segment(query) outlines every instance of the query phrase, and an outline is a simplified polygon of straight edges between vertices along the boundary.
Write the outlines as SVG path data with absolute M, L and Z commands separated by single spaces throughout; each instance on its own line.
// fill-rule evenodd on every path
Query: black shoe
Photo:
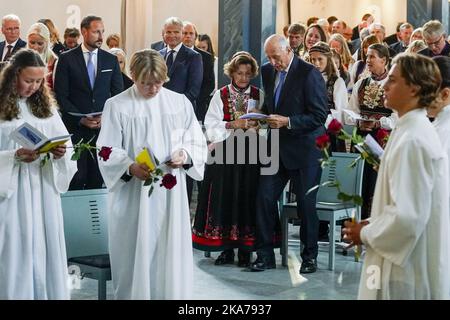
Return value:
M 251 252 L 242 250 L 238 250 L 238 267 L 246 267 L 244 268 L 250 267 L 251 261 L 250 263 Z
M 215 265 L 234 264 L 234 254 L 233 250 L 226 250 L 221 253 L 215 261 Z
M 253 272 L 258 272 L 263 271 L 267 269 L 275 269 L 276 267 L 275 258 L 264 258 L 258 257 L 251 265 L 249 269 Z
M 301 265 L 300 272 L 300 274 L 312 273 L 316 272 L 317 268 L 317 263 L 316 259 L 307 259 L 309 260 L 304 260 Z

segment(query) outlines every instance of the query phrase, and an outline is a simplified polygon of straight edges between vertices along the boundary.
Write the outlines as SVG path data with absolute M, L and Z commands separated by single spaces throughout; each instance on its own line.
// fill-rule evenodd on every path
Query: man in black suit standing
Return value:
M 164 26 L 164 41 L 167 45 L 165 48 L 159 51 L 164 58 L 166 62 L 168 69 L 169 82 L 165 83 L 163 87 L 178 93 L 183 94 L 189 99 L 193 106 L 195 112 L 197 115 L 197 100 L 200 94 L 203 78 L 203 67 L 202 56 L 194 50 L 190 49 L 183 45 L 182 40 L 183 36 L 182 32 L 183 28 L 183 23 L 179 18 L 171 17 L 166 20 Z M 189 204 L 192 198 L 193 180 L 187 176 L 187 189 Z
M 196 101 L 199 96 L 203 78 L 203 67 L 202 58 L 200 54 L 184 46 L 182 42 L 182 34 L 183 24 L 181 20 L 174 17 L 167 19 L 164 25 L 164 41 L 167 45 L 165 48 L 159 51 L 164 58 L 168 67 L 168 74 L 170 81 L 164 84 L 165 88 L 185 95 L 191 102 L 196 111 Z
M 279 157 L 279 169 L 274 175 L 261 175 L 257 198 L 256 235 L 257 259 L 251 266 L 251 271 L 259 271 L 275 268 L 274 243 L 274 237 L 278 216 L 277 200 L 279 199 L 286 184 L 290 179 L 297 196 L 297 211 L 301 221 L 300 238 L 304 246 L 300 273 L 310 273 L 315 272 L 317 267 L 319 218 L 316 213 L 316 192 L 312 192 L 306 195 L 307 191 L 320 182 L 321 169 L 319 159 L 323 156 L 321 151 L 316 147 L 316 138 L 324 134 L 325 130 L 324 124 L 327 117 L 327 93 L 324 81 L 319 71 L 312 65 L 303 61 L 294 55 L 286 39 L 279 35 L 272 35 L 265 41 L 265 52 L 269 62 L 261 67 L 261 72 L 265 95 L 263 111 L 269 115 L 267 122 L 271 129 L 269 140 L 277 138 L 274 130 L 278 130 L 280 143 L 272 142 L 268 145 L 279 146 L 279 150 L 271 149 L 271 158 Z
M 9 14 L 2 18 L 2 32 L 5 38 L 5 41 L 0 42 L 0 62 L 5 62 L 9 61 L 14 54 L 16 52 L 20 49 L 26 47 L 26 42 L 20 39 L 20 32 L 21 22 L 19 17 L 13 14 Z
M 101 127 L 102 115 L 79 117 L 68 113 L 76 113 L 86 114 L 103 111 L 105 101 L 111 97 L 123 91 L 123 83 L 120 68 L 116 57 L 100 48 L 103 42 L 104 27 L 101 17 L 87 16 L 81 21 L 81 32 L 84 40 L 81 45 L 62 54 L 59 59 L 55 76 L 55 91 L 57 100 L 62 112 L 62 118 L 69 132 L 73 134 L 72 140 L 75 144 L 83 138 L 84 143 L 94 138 L 90 144 L 94 147 Z M 104 183 L 98 168 L 97 157 L 84 152 L 78 162 L 78 170 L 70 185 L 70 190 L 92 189 L 101 188 Z
M 200 93 L 196 101 L 196 115 L 198 120 L 203 122 L 208 108 L 211 97 L 211 93 L 213 92 L 215 86 L 214 65 L 214 59 L 211 54 L 196 47 L 195 44 L 198 34 L 197 30 L 194 24 L 190 22 L 185 21 L 183 29 L 183 42 L 184 46 L 193 50 L 200 54 L 202 58 L 203 68 L 203 76 Z

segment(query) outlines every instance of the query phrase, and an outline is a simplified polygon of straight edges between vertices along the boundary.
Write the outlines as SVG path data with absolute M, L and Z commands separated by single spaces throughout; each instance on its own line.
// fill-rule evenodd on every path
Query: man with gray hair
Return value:
M 390 46 L 390 48 L 394 50 L 397 54 L 404 52 L 405 52 L 410 42 L 411 36 L 414 29 L 412 25 L 410 23 L 406 22 L 401 25 L 399 29 L 399 35 L 400 41 L 397 42 Z
M 0 42 L 0 62 L 4 62 L 9 61 L 16 51 L 26 46 L 26 42 L 20 39 L 20 32 L 21 22 L 19 17 L 13 14 L 9 14 L 2 18 L 2 26 L 1 30 L 5 38 L 5 41 Z
M 297 211 L 301 220 L 300 237 L 305 249 L 301 252 L 302 262 L 300 273 L 311 273 L 316 271 L 317 267 L 319 220 L 316 211 L 316 191 L 312 192 L 307 195 L 307 191 L 320 183 L 321 169 L 319 159 L 323 157 L 322 153 L 316 146 L 316 139 L 325 133 L 324 126 L 328 111 L 326 86 L 321 73 L 312 65 L 303 61 L 294 55 L 286 39 L 279 35 L 272 35 L 265 42 L 265 52 L 269 62 L 262 66 L 261 72 L 265 95 L 263 112 L 269 115 L 266 120 L 271 129 L 269 142 L 279 136 L 278 150 L 271 149 L 271 158 L 278 157 L 279 170 L 274 175 L 261 175 L 256 204 L 256 245 L 258 257 L 251 267 L 251 271 L 262 271 L 275 268 L 274 244 L 274 236 L 279 223 L 277 202 L 286 184 L 290 180 L 297 196 Z
M 423 36 L 424 40 L 428 47 L 425 49 L 418 52 L 418 53 L 429 57 L 440 56 L 450 56 L 450 44 L 446 40 L 446 34 L 443 24 L 437 20 L 433 20 L 426 23 L 423 27 Z
M 201 90 L 203 78 L 203 66 L 202 57 L 198 52 L 186 47 L 183 43 L 183 23 L 179 18 L 171 17 L 165 21 L 163 29 L 163 38 L 167 46 L 158 52 L 165 58 L 170 80 L 164 84 L 165 88 L 184 95 L 189 99 L 193 106 L 195 112 L 197 113 L 197 103 Z M 193 183 L 193 179 L 187 179 L 187 187 L 188 199 L 190 203 L 192 197 Z

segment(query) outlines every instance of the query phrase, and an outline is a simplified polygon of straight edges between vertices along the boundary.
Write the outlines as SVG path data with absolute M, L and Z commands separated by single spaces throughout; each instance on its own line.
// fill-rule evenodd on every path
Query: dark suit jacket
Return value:
M 450 45 L 447 41 L 446 44 L 444 48 L 439 55 L 446 56 L 450 57 Z M 432 51 L 428 48 L 426 48 L 422 50 L 417 53 L 420 54 L 430 57 L 434 57 L 435 56 Z
M 205 117 L 209 104 L 211 98 L 211 94 L 213 91 L 215 86 L 214 63 L 214 58 L 211 54 L 196 47 L 193 49 L 202 56 L 203 68 L 203 76 L 201 88 L 200 93 L 196 101 L 197 108 L 196 113 L 197 119 L 203 121 Z
M 16 53 L 19 49 L 26 47 L 27 43 L 21 39 L 19 38 L 16 44 L 12 50 L 12 54 Z M 6 48 L 6 41 L 2 41 L 1 43 L 0 41 L 0 60 L 1 60 L 3 56 L 4 50 L 8 50 Z
M 196 100 L 199 96 L 203 78 L 203 67 L 202 58 L 200 54 L 182 45 L 171 68 L 168 72 L 168 74 L 170 81 L 164 84 L 164 87 L 175 92 L 185 95 L 191 102 L 193 106 L 196 111 Z M 167 52 L 167 47 L 158 52 L 165 58 Z
M 95 83 L 93 90 L 90 85 L 86 64 L 83 55 L 81 45 L 71 50 L 62 53 L 58 61 L 55 77 L 54 88 L 57 100 L 62 112 L 63 119 L 69 131 L 73 130 L 77 130 L 80 118 L 68 115 L 68 112 L 87 113 L 102 111 L 106 100 L 115 95 L 123 91 L 123 82 L 121 73 L 117 58 L 113 55 L 101 49 L 98 50 L 97 71 Z
M 153 49 L 157 51 L 159 51 L 165 48 L 166 46 L 164 42 L 165 41 L 159 41 L 151 44 L 151 49 Z
M 265 95 L 265 99 L 263 109 L 267 114 L 278 114 L 290 118 L 291 129 L 283 128 L 279 130 L 279 151 L 280 159 L 284 166 L 289 170 L 300 169 L 319 165 L 319 159 L 323 156 L 321 151 L 317 148 L 315 142 L 316 138 L 325 133 L 325 129 L 324 125 L 326 120 L 328 111 L 326 86 L 322 76 L 318 70 L 312 65 L 294 57 L 283 87 L 277 109 L 274 108 L 274 90 L 276 75 L 276 71 L 271 64 L 266 64 L 262 66 L 261 71 Z M 272 157 L 274 152 L 272 149 Z
M 390 45 L 390 49 L 391 49 L 396 52 L 396 54 L 404 53 L 407 47 L 405 47 L 403 46 L 403 42 L 399 41 L 400 42 L 397 42 L 392 45 Z M 392 58 L 394 57 L 392 56 L 391 56 Z

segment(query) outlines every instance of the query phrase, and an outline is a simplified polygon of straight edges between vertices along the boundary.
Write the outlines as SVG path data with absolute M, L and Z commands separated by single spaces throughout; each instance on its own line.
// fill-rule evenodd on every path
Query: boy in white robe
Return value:
M 432 58 L 437 64 L 442 77 L 442 82 L 438 98 L 436 100 L 427 110 L 428 114 L 431 118 L 435 118 L 433 124 L 437 131 L 444 150 L 449 158 L 450 160 L 450 57 L 444 56 L 439 56 Z
M 21 147 L 9 135 L 26 121 L 49 138 L 68 134 L 44 82 L 46 69 L 39 55 L 34 51 L 25 49 L 15 54 L 10 65 L 3 70 L 0 86 L 0 299 L 70 299 L 67 285 L 68 273 L 60 194 L 66 192 L 76 169 L 76 163 L 71 161 L 64 145 L 51 150 L 49 160 L 42 166 L 41 161 L 44 157 L 35 151 Z
M 355 244 L 364 244 L 367 250 L 364 263 L 359 290 L 359 299 L 448 299 L 450 281 L 449 276 L 449 214 L 448 167 L 447 156 L 440 145 L 438 136 L 432 125 L 426 116 L 425 108 L 434 100 L 437 95 L 441 80 L 437 66 L 431 59 L 423 56 L 407 54 L 400 54 L 394 60 L 389 75 L 389 79 L 384 86 L 386 99 L 385 104 L 398 112 L 399 120 L 391 135 L 380 165 L 373 203 L 371 218 L 360 223 L 345 223 L 344 236 Z
M 135 85 L 106 102 L 103 114 L 103 125 L 97 143 L 98 147 L 112 147 L 112 152 L 108 161 L 99 162 L 101 173 L 110 192 L 108 200 L 109 220 L 109 245 L 115 299 L 192 299 L 193 273 L 193 257 L 190 215 L 186 190 L 186 174 L 197 180 L 202 180 L 207 154 L 207 145 L 191 104 L 187 98 L 162 87 L 167 80 L 167 67 L 162 57 L 155 50 L 144 50 L 133 54 L 130 68 Z M 178 183 L 169 191 L 155 182 L 153 193 L 148 196 L 150 186 L 143 186 L 145 180 L 149 178 L 149 168 L 144 164 L 139 164 L 134 160 L 144 147 L 150 149 L 161 163 L 168 161 L 166 166 L 176 178 Z

